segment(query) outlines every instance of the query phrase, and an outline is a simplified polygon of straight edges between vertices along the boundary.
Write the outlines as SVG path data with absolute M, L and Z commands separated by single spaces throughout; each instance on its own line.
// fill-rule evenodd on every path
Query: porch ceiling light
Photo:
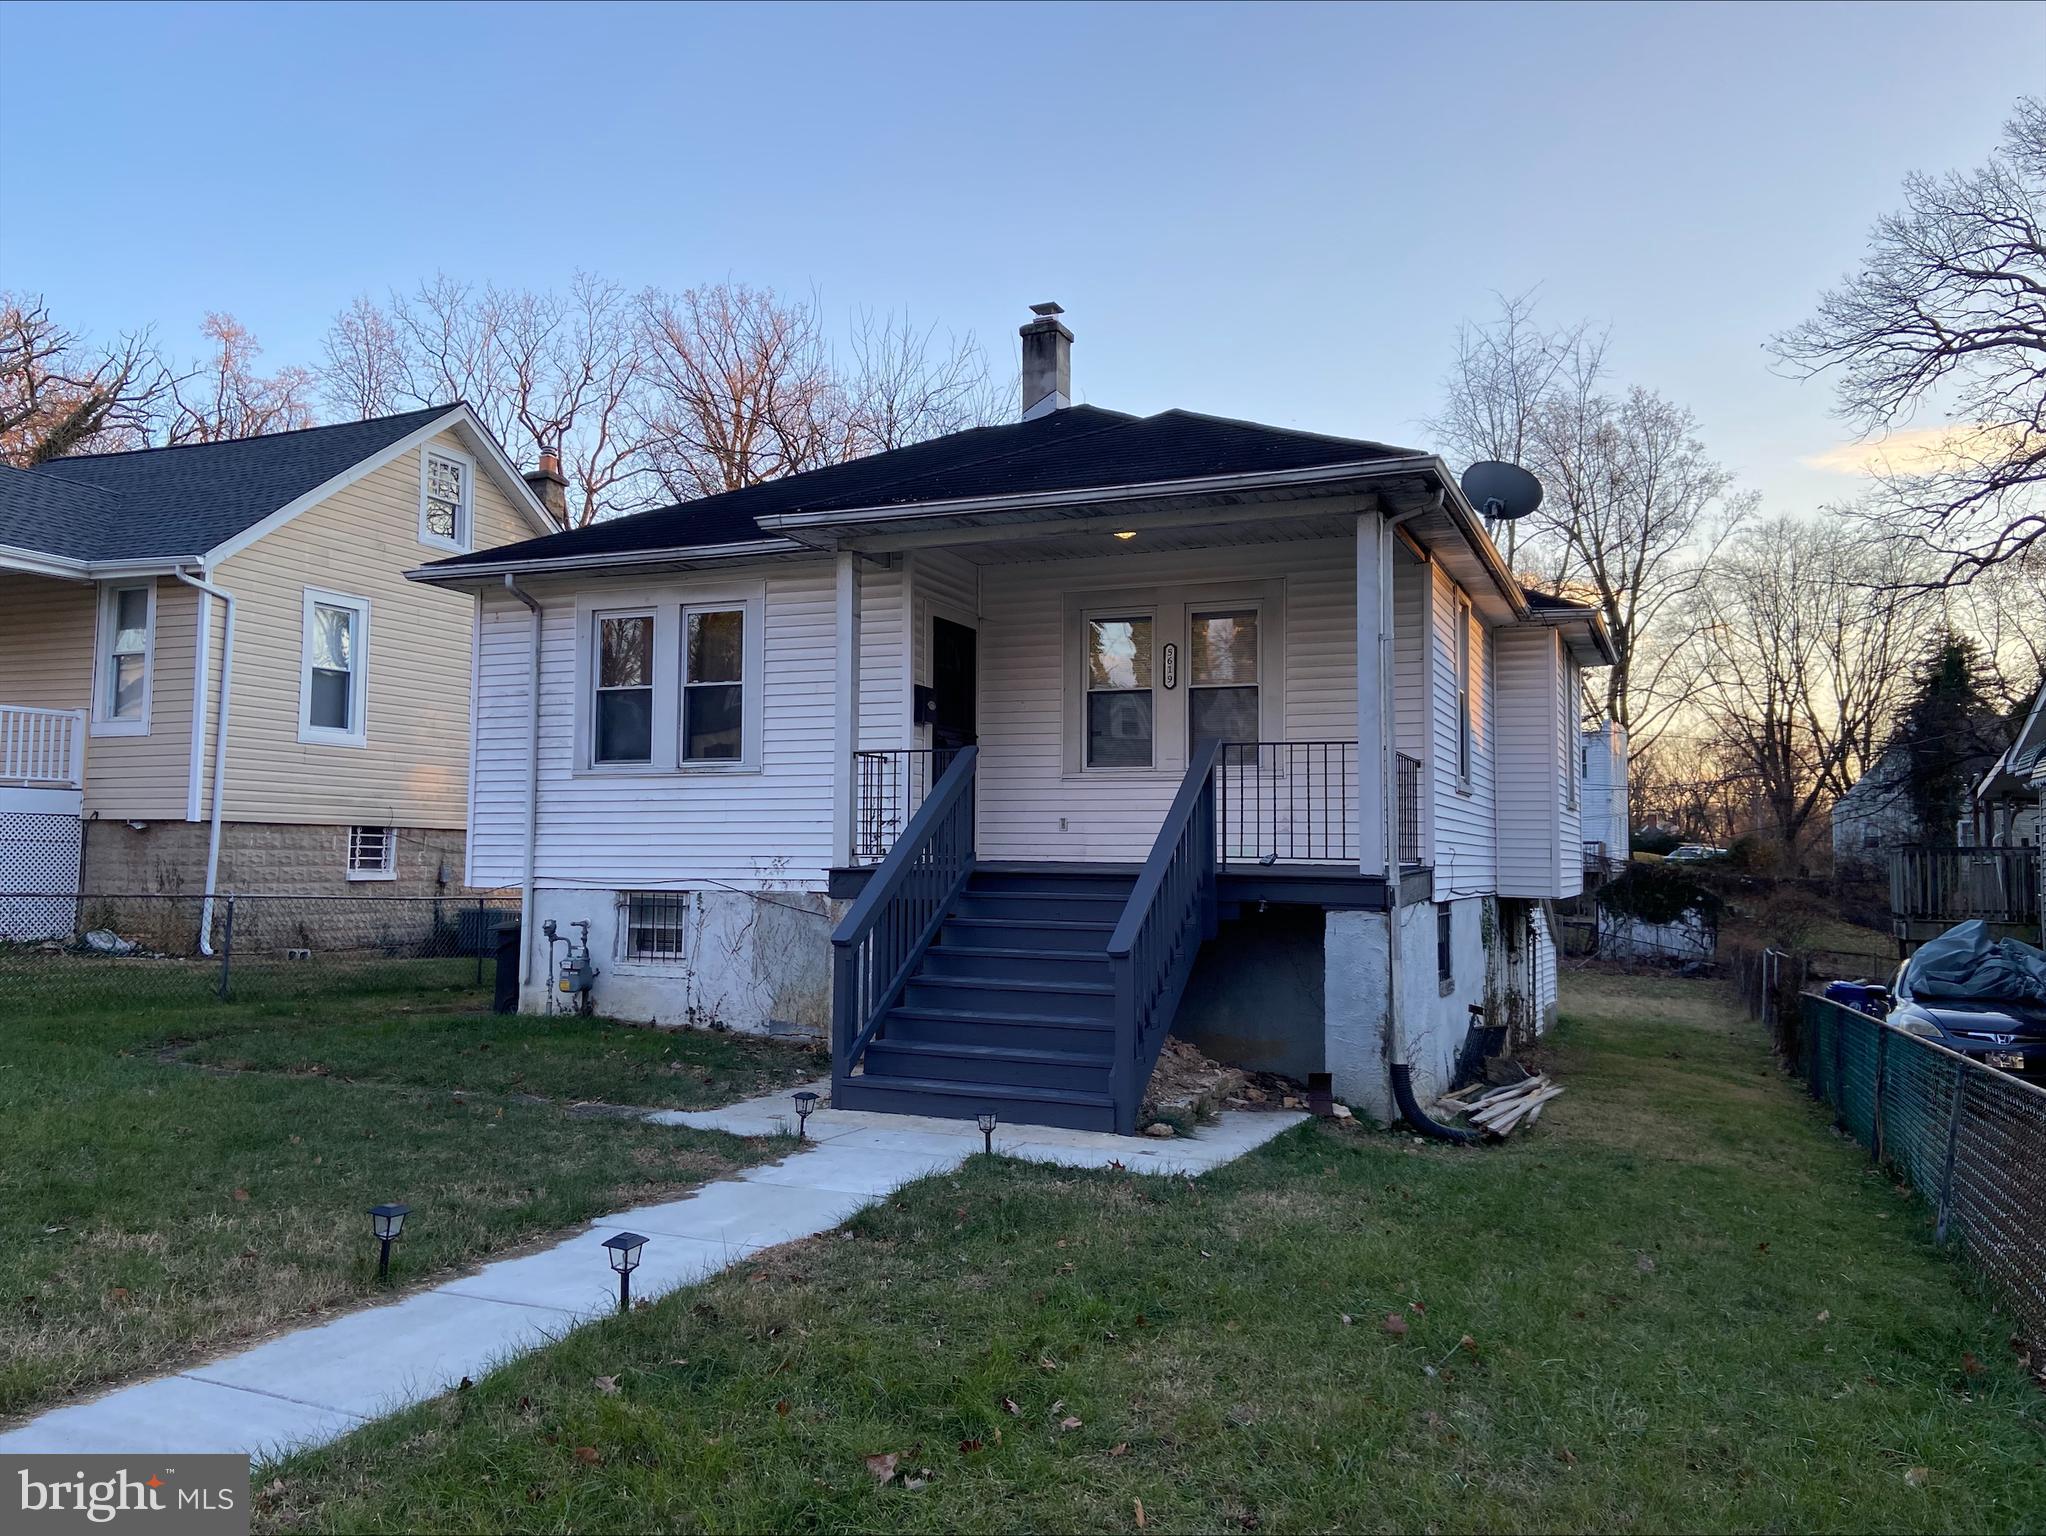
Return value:
M 639 1266 L 641 1252 L 648 1238 L 628 1231 L 618 1233 L 605 1240 L 602 1246 L 606 1249 L 610 1267 L 619 1275 L 619 1311 L 625 1312 L 630 1310 L 630 1273 Z
M 378 1280 L 388 1279 L 391 1243 L 401 1235 L 410 1206 L 402 1203 L 387 1203 L 371 1208 L 368 1214 L 372 1217 L 373 1233 L 380 1245 Z
M 1118 531 L 1114 532 L 1113 537 L 1118 540 L 1125 541 L 1132 539 L 1136 537 L 1136 531 L 1131 530 L 1129 531 Z

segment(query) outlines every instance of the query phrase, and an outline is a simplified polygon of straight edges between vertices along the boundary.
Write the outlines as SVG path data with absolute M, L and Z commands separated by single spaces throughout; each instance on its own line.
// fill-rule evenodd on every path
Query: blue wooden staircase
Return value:
M 834 935 L 834 1103 L 837 1107 L 966 1118 L 991 1110 L 1004 1122 L 1132 1133 L 1149 1076 L 1202 942 L 1216 927 L 1212 750 L 1192 768 L 1143 871 L 976 865 L 971 844 L 973 749 L 965 749 L 942 777 Z

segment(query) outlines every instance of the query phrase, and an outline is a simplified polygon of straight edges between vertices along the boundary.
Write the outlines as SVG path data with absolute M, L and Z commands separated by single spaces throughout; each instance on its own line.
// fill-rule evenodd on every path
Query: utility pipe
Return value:
M 217 688 L 216 719 L 208 844 L 198 945 L 201 955 L 211 956 L 210 931 L 221 840 L 231 684 L 234 651 L 236 600 L 230 592 L 179 567 L 171 572 L 181 582 L 223 603 L 224 613 L 220 670 Z M 192 723 L 195 732 L 203 729 L 203 719 Z
M 1431 504 L 1379 519 L 1379 586 L 1378 681 L 1385 882 L 1387 905 L 1389 980 L 1388 1011 L 1388 1066 L 1396 1104 L 1409 1125 L 1426 1136 L 1454 1141 L 1477 1140 L 1475 1135 L 1437 1124 L 1424 1113 L 1414 1096 L 1404 1028 L 1401 941 L 1401 909 L 1395 696 L 1396 637 L 1394 559 L 1397 547 L 1396 528 L 1413 519 L 1442 509 L 1445 494 L 1438 488 Z
M 522 883 L 520 979 L 522 991 L 531 981 L 533 942 L 532 922 L 535 893 L 537 818 L 539 783 L 539 732 L 542 628 L 542 608 L 538 601 L 518 586 L 514 574 L 504 574 L 504 589 L 530 611 L 529 713 L 526 733 L 527 747 L 527 777 L 524 822 L 524 869 Z

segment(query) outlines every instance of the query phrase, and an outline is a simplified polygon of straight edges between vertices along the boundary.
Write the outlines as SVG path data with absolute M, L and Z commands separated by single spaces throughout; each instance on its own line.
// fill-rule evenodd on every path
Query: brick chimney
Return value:
M 1022 340 L 1021 381 L 1021 420 L 1030 421 L 1071 405 L 1070 378 L 1070 355 L 1073 333 L 1056 317 L 1064 311 L 1056 302 L 1030 305 L 1036 318 L 1019 329 Z
M 562 472 L 558 448 L 544 444 L 539 450 L 537 469 L 524 472 L 523 477 L 537 498 L 556 522 L 565 529 L 568 525 L 566 492 L 567 482 Z

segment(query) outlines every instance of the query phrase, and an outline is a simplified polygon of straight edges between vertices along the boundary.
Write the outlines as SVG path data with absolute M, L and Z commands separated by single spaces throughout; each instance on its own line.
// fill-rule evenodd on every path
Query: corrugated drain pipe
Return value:
M 531 981 L 534 934 L 532 926 L 535 887 L 539 753 L 539 735 L 542 623 L 542 608 L 537 600 L 520 588 L 512 574 L 504 575 L 504 589 L 530 611 L 529 717 L 526 730 L 527 752 L 527 776 L 525 812 L 519 973 L 522 992 Z
M 1479 1134 L 1440 1124 L 1426 1114 L 1414 1094 L 1404 1026 L 1401 978 L 1401 882 L 1395 705 L 1396 628 L 1394 564 L 1397 549 L 1396 528 L 1415 517 L 1442 509 L 1446 494 L 1438 488 L 1432 504 L 1380 519 L 1378 678 L 1385 883 L 1387 895 L 1388 955 L 1388 1063 L 1395 1103 L 1409 1126 L 1424 1137 L 1466 1145 L 1480 1140 Z

